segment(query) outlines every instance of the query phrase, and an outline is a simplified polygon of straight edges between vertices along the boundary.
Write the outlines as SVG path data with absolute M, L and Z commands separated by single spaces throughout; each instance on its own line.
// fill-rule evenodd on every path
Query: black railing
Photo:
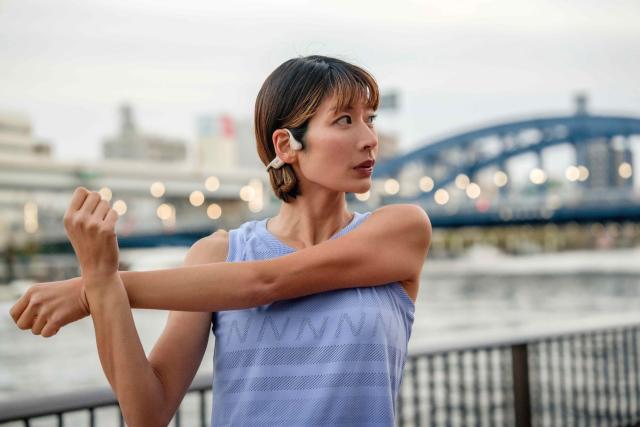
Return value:
M 102 387 L 84 391 L 60 393 L 55 395 L 24 399 L 6 402 L 0 402 L 0 425 L 4 427 L 17 426 L 30 426 L 34 425 L 41 426 L 79 426 L 118 425 L 123 427 L 125 424 L 116 399 L 111 389 L 106 387 Z M 181 406 L 177 411 L 172 421 L 174 427 L 209 426 L 212 379 L 210 374 L 199 374 L 194 380 L 189 388 Z
M 558 332 L 550 336 L 529 336 L 526 340 L 500 339 L 490 343 L 464 346 L 435 348 L 431 346 L 415 351 L 407 361 L 398 405 L 398 424 L 403 427 L 426 426 L 538 426 L 542 427 L 591 426 L 640 426 L 640 324 L 610 325 L 588 331 Z
M 402 427 L 443 426 L 541 426 L 640 426 L 640 324 L 601 326 L 588 331 L 559 331 L 551 335 L 530 334 L 525 338 L 502 338 L 457 345 L 414 347 L 407 360 L 397 406 L 397 424 Z M 39 427 L 49 417 L 51 425 L 95 425 L 99 415 L 123 424 L 114 396 L 108 388 L 85 392 L 66 393 L 43 398 L 0 403 L 0 422 L 4 426 L 29 426 L 37 418 Z M 192 384 L 178 412 L 171 423 L 175 426 L 209 426 L 211 392 L 211 375 L 198 375 Z M 97 414 L 104 407 L 113 407 L 112 414 Z M 85 418 L 81 422 L 77 415 L 83 413 Z

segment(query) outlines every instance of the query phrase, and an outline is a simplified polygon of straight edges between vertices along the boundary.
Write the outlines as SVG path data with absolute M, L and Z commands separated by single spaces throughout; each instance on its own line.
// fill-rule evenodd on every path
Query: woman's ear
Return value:
M 291 136 L 289 132 L 285 129 L 277 129 L 272 136 L 272 140 L 276 153 L 276 155 L 286 163 L 294 163 L 296 159 L 296 149 L 292 146 L 291 142 Z M 292 144 L 295 145 L 295 140 Z

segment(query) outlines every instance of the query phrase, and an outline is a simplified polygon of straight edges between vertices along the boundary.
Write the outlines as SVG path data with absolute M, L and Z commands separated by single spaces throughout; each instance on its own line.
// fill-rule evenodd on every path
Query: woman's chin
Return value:
M 371 182 L 369 179 L 369 182 L 365 185 L 361 185 L 355 186 L 350 190 L 348 192 L 359 194 L 365 193 L 371 189 Z

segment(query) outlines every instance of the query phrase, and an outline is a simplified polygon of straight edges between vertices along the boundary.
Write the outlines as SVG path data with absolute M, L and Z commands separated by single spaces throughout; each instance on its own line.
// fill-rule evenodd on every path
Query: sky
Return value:
M 0 0 L 0 110 L 27 114 L 33 122 L 35 135 L 54 144 L 54 157 L 67 160 L 99 158 L 102 139 L 115 133 L 118 125 L 117 106 L 126 101 L 134 106 L 139 127 L 147 131 L 194 141 L 197 115 L 228 113 L 240 119 L 250 119 L 257 91 L 268 74 L 285 60 L 295 56 L 315 54 L 333 55 L 365 67 L 376 77 L 383 92 L 394 90 L 400 93 L 400 109 L 393 115 L 381 116 L 380 126 L 394 129 L 401 137 L 401 150 L 407 150 L 443 136 L 484 125 L 533 116 L 572 113 L 575 92 L 587 92 L 590 112 L 640 117 L 640 3 L 636 0 L 497 0 L 493 1 L 405 0 L 379 2 L 370 0 L 239 0 L 223 2 L 206 0 Z

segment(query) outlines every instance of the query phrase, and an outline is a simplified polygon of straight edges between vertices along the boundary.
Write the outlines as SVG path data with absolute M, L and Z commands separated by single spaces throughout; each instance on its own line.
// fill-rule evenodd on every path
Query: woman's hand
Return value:
M 115 228 L 118 217 L 116 211 L 110 208 L 109 203 L 101 198 L 98 192 L 91 192 L 82 187 L 77 187 L 74 193 L 68 209 L 64 217 L 64 224 L 66 232 L 78 258 L 83 278 L 87 287 L 94 286 L 95 283 L 104 283 L 104 278 L 109 278 L 117 275 L 119 254 Z
M 48 337 L 55 335 L 59 329 L 66 325 L 89 315 L 89 308 L 81 277 L 55 282 L 40 283 L 32 286 L 26 292 L 14 305 L 10 310 L 10 314 L 19 328 L 24 330 L 31 329 L 33 334 Z

